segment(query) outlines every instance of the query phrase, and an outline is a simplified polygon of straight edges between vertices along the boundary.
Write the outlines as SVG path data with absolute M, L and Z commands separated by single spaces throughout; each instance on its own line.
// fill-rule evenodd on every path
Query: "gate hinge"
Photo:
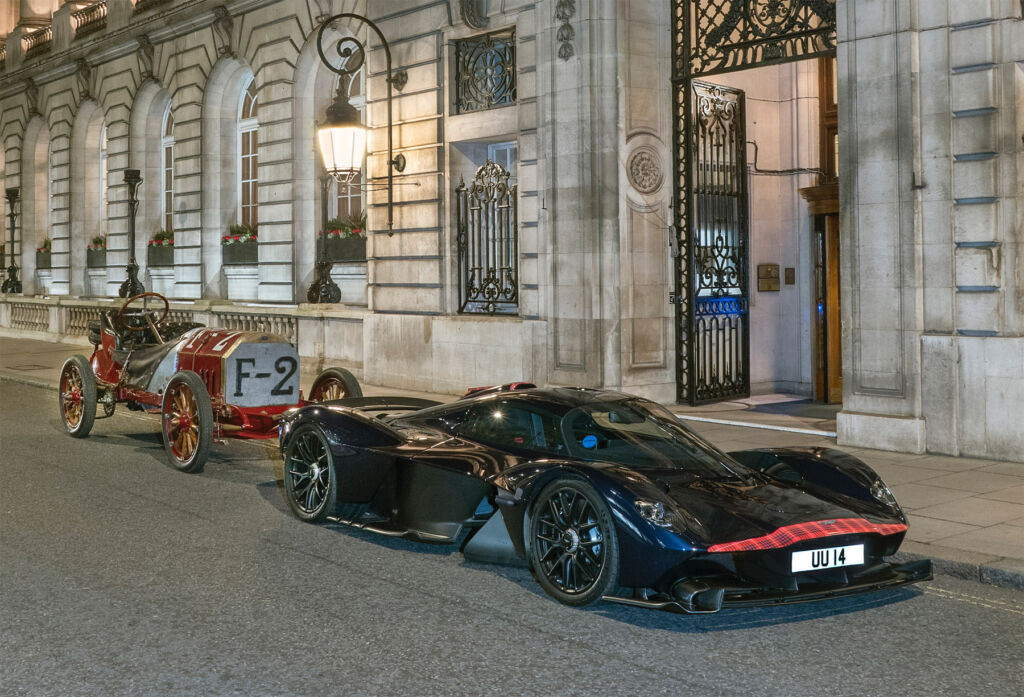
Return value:
M 669 304 L 678 304 L 682 303 L 682 296 L 674 293 L 670 293 L 668 297 L 669 297 Z
M 672 258 L 677 258 L 679 255 L 679 243 L 675 225 L 671 225 L 668 227 L 669 237 L 669 245 L 671 252 Z

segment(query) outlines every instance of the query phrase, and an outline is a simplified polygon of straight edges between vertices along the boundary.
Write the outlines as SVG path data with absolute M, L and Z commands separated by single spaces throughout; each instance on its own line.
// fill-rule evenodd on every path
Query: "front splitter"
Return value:
M 702 580 L 708 587 L 709 591 L 724 591 L 721 601 L 716 607 L 702 607 L 674 599 L 629 598 L 620 596 L 603 596 L 603 600 L 631 606 L 691 614 L 706 614 L 716 612 L 723 608 L 760 607 L 818 601 L 883 590 L 907 584 L 931 580 L 933 576 L 931 560 L 926 559 L 899 565 L 889 565 L 885 571 L 838 586 L 816 586 L 807 590 L 781 591 L 767 589 L 739 588 L 734 584 L 712 580 Z

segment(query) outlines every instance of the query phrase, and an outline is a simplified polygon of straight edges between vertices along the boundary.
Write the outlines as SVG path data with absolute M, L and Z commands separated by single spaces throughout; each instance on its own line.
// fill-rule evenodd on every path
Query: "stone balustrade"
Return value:
M 198 322 L 208 326 L 240 331 L 252 331 L 279 334 L 298 348 L 301 357 L 318 365 L 326 363 L 346 366 L 362 377 L 363 349 L 363 320 L 368 313 L 364 310 L 341 309 L 310 305 L 288 305 L 230 304 L 223 301 L 171 302 L 168 320 Z M 0 295 L 0 334 L 68 343 L 84 343 L 90 321 L 98 319 L 104 310 L 115 310 L 122 305 L 122 299 L 93 299 L 62 297 L 27 297 L 16 295 Z

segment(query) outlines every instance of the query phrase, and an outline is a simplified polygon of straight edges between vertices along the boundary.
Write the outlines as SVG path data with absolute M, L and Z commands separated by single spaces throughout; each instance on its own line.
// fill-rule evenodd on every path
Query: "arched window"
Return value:
M 364 208 L 364 173 L 366 165 L 365 156 L 360 172 L 354 176 L 349 184 L 333 183 L 332 186 L 334 190 L 329 203 L 331 217 L 357 221 L 363 216 Z M 366 123 L 365 112 L 366 101 L 365 94 L 364 68 L 361 67 L 352 78 L 349 88 L 349 103 L 359 111 L 362 123 Z
M 98 200 L 97 200 L 99 219 L 99 235 L 107 236 L 108 230 L 108 171 L 107 148 L 107 127 L 104 122 L 100 130 L 98 149 L 99 154 L 98 161 Z
M 238 214 L 240 223 L 256 230 L 258 222 L 258 168 L 257 153 L 258 145 L 257 98 L 254 80 L 251 80 L 241 96 L 239 112 L 239 207 Z
M 173 129 L 174 125 L 170 102 L 166 108 L 162 127 L 161 154 L 162 191 L 161 202 L 161 216 L 163 229 L 168 232 L 173 231 L 174 140 Z

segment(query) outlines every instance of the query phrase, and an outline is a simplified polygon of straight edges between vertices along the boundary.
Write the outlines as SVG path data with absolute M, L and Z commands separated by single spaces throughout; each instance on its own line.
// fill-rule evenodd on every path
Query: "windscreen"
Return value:
M 591 403 L 574 408 L 562 417 L 562 435 L 571 454 L 581 458 L 612 462 L 632 467 L 674 469 L 690 471 L 705 477 L 745 477 L 749 475 L 748 470 L 704 439 L 681 424 L 670 411 L 655 403 L 637 399 Z

